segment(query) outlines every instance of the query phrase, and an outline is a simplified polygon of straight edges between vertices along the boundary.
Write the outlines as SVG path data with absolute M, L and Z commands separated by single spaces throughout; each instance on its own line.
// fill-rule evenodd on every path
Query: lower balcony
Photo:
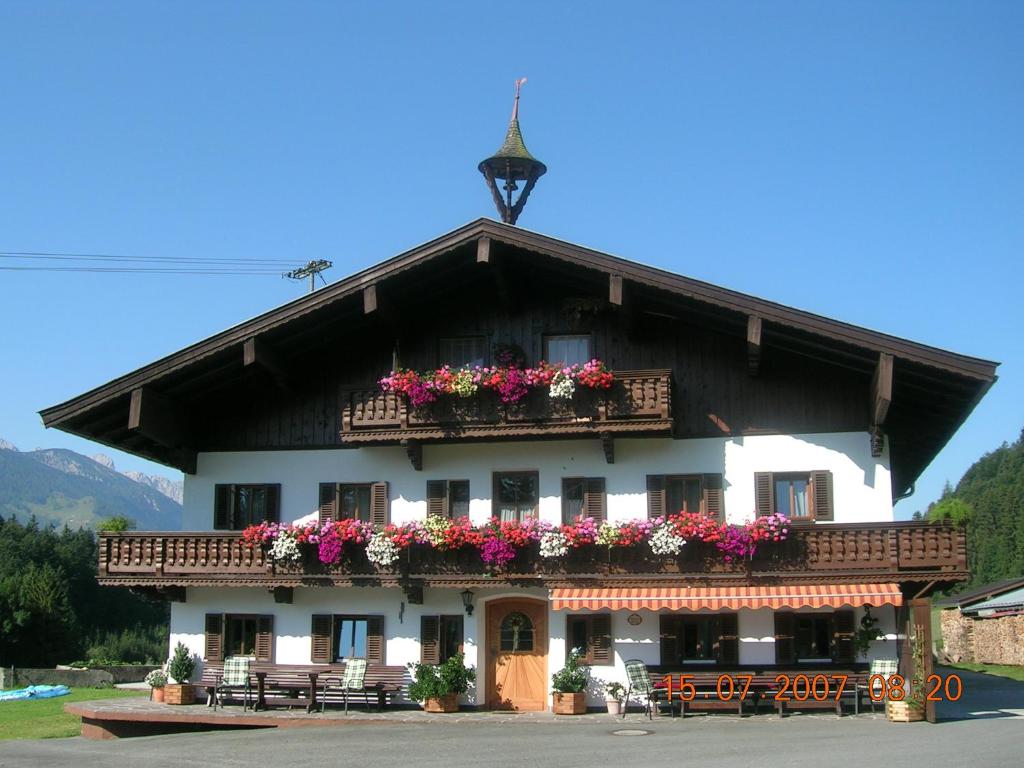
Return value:
M 319 562 L 315 548 L 308 547 L 299 563 L 275 563 L 263 547 L 247 545 L 237 532 L 148 532 L 100 533 L 98 578 L 101 584 L 162 589 L 195 586 L 236 586 L 278 588 L 306 586 L 482 587 L 504 585 L 555 587 L 616 585 L 733 586 L 744 584 L 792 584 L 853 581 L 900 582 L 906 593 L 949 586 L 967 578 L 966 535 L 960 527 L 913 522 L 793 527 L 786 542 L 763 545 L 752 558 L 727 563 L 712 544 L 687 544 L 678 556 L 654 556 L 645 545 L 629 547 L 586 546 L 571 550 L 562 558 L 542 558 L 536 546 L 521 549 L 514 560 L 498 570 L 484 563 L 475 546 L 442 552 L 424 545 L 412 545 L 391 568 L 377 569 L 367 560 L 364 547 L 346 551 L 338 562 L 329 566 Z

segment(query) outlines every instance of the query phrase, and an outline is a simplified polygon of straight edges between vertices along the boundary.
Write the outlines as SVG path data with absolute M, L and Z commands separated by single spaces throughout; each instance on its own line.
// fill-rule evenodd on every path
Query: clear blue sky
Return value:
M 0 251 L 60 251 L 173 257 L 331 259 L 334 280 L 494 210 L 475 164 L 500 146 L 515 78 L 527 74 L 521 118 L 528 147 L 549 166 L 520 222 L 524 227 L 770 299 L 929 344 L 1002 362 L 999 382 L 918 484 L 918 494 L 897 508 L 902 517 L 932 500 L 980 454 L 1018 436 L 1024 421 L 1021 289 L 1024 284 L 1024 4 L 1015 2 L 532 3 L 7 2 L 0 3 Z M 0 434 L 23 448 L 60 446 L 95 453 L 97 446 L 41 427 L 36 412 L 301 294 L 306 287 L 274 276 L 218 277 L 0 272 L 0 348 L 3 358 Z M 171 471 L 116 453 L 121 468 Z

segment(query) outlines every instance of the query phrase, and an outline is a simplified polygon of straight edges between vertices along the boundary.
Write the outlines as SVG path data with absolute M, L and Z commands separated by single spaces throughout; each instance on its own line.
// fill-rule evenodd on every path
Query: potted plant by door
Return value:
M 622 706 L 626 691 L 625 687 L 620 682 L 612 682 L 605 685 L 606 702 L 608 713 L 614 715 L 620 715 L 622 712 Z
M 414 700 L 423 702 L 424 710 L 433 713 L 448 713 L 458 711 L 458 697 L 468 691 L 470 683 L 476 680 L 475 668 L 464 665 L 464 654 L 459 653 L 451 656 L 440 665 L 418 664 L 409 664 L 413 674 L 413 682 L 409 687 L 409 697 Z
M 195 700 L 195 690 L 193 685 L 189 684 L 190 679 L 195 669 L 196 658 L 183 643 L 178 642 L 168 667 L 169 678 L 175 681 L 164 686 L 165 704 L 192 704 Z
M 144 681 L 151 687 L 151 700 L 159 703 L 164 702 L 164 687 L 167 683 L 167 676 L 162 670 L 156 669 L 147 674 Z
M 586 712 L 586 698 L 585 689 L 588 681 L 589 669 L 581 664 L 582 656 L 580 649 L 572 649 L 567 657 L 564 668 L 552 676 L 553 686 L 553 702 L 552 711 L 556 714 L 582 714 Z
M 892 722 L 916 722 L 924 720 L 926 714 L 925 689 L 925 660 L 924 631 L 923 627 L 917 626 L 909 641 L 913 664 L 913 671 L 903 698 L 894 700 L 891 696 L 886 700 L 886 711 L 887 719 Z

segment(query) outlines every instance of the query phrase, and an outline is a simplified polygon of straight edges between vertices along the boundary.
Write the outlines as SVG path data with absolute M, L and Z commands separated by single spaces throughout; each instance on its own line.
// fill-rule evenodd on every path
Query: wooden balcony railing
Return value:
M 496 573 L 485 565 L 474 547 L 445 553 L 424 546 L 410 548 L 392 570 L 377 571 L 359 548 L 336 565 L 324 566 L 311 548 L 302 564 L 275 564 L 261 547 L 251 548 L 234 532 L 160 533 L 101 533 L 99 544 L 99 581 L 104 584 L 138 586 L 240 585 L 265 587 L 367 583 L 395 586 L 419 579 L 421 583 L 494 585 L 503 581 L 548 585 L 634 581 L 666 583 L 736 584 L 738 580 L 776 582 L 866 578 L 877 581 L 941 582 L 949 585 L 967 576 L 965 532 L 959 527 L 921 523 L 829 524 L 793 528 L 786 543 L 762 546 L 752 560 L 727 564 L 711 544 L 688 544 L 677 558 L 653 557 L 646 547 L 621 548 L 583 547 L 557 559 L 541 559 L 535 548 L 524 550 L 508 568 Z
M 400 395 L 375 389 L 351 391 L 343 405 L 341 438 L 343 442 L 390 442 L 414 439 L 513 437 L 552 434 L 670 433 L 672 426 L 671 403 L 671 371 L 667 369 L 616 372 L 612 388 L 608 390 L 590 390 L 580 386 L 570 401 L 553 400 L 544 389 L 533 390 L 517 404 L 505 404 L 491 391 L 482 391 L 469 398 L 444 398 L 430 405 L 414 408 Z

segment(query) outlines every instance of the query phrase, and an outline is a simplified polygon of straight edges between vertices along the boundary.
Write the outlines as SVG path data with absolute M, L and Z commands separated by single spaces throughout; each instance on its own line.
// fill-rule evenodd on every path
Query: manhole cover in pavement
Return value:
M 612 735 L 621 736 L 645 736 L 651 734 L 652 731 L 637 729 L 620 729 L 620 730 L 611 731 Z

